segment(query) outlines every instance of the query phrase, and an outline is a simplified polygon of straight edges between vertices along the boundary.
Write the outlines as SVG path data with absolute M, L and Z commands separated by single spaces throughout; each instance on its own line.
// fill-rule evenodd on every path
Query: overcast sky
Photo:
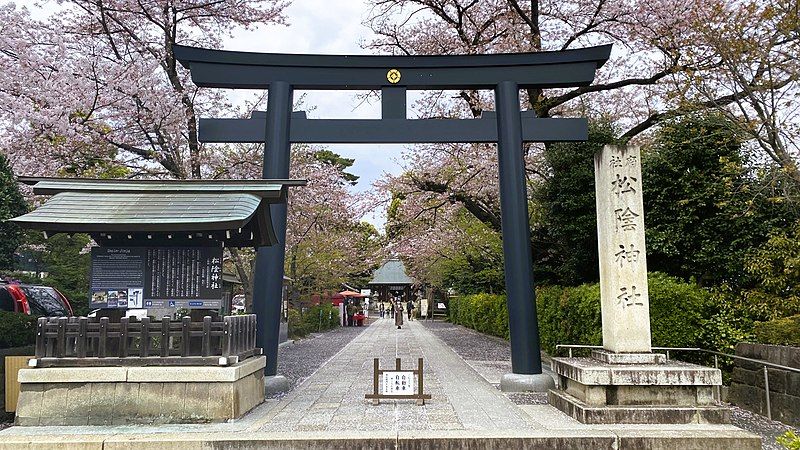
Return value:
M 232 50 L 284 53 L 356 54 L 369 54 L 370 52 L 361 48 L 360 43 L 371 38 L 372 32 L 362 24 L 370 8 L 363 0 L 294 0 L 286 11 L 288 26 L 271 26 L 253 31 L 238 31 L 224 43 L 225 49 Z M 333 151 L 356 160 L 350 171 L 360 177 L 359 183 L 352 189 L 358 192 L 370 189 L 373 182 L 387 172 L 395 174 L 400 172 L 401 145 L 329 145 Z M 306 94 L 306 104 L 316 109 L 309 114 L 313 118 L 380 118 L 380 103 L 374 100 L 371 104 L 361 101 L 353 91 L 298 91 L 295 96 Z M 363 218 L 382 229 L 385 219 L 383 211 L 370 212 Z
M 360 42 L 368 40 L 373 33 L 362 24 L 370 8 L 361 0 L 294 0 L 285 12 L 287 17 L 287 26 L 273 25 L 250 31 L 237 30 L 223 43 L 226 50 L 284 53 L 354 54 L 370 54 L 359 46 Z M 385 173 L 399 174 L 401 168 L 399 163 L 403 146 L 399 145 L 329 145 L 332 150 L 346 157 L 355 158 L 355 164 L 349 171 L 361 177 L 358 184 L 351 189 L 356 192 L 370 190 L 373 182 Z M 310 114 L 310 118 L 380 118 L 380 105 L 376 100 L 371 103 L 362 102 L 352 91 L 300 91 L 295 93 L 295 98 L 305 93 L 305 104 L 314 109 Z M 36 2 L 42 5 L 38 11 L 32 0 L 16 0 L 17 4 L 26 6 L 36 15 L 48 15 L 59 8 L 55 0 Z M 369 213 L 363 218 L 382 229 L 385 218 L 382 211 Z

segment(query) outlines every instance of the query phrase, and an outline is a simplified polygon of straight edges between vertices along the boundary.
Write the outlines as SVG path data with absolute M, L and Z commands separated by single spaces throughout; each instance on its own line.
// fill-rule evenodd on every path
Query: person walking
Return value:
M 357 311 L 357 307 L 351 302 L 349 302 L 347 307 L 346 308 L 347 314 L 347 318 L 348 326 L 354 326 L 354 320 L 353 318 Z
M 397 329 L 401 329 L 401 327 L 403 324 L 403 312 L 402 303 L 398 300 L 393 306 L 394 312 L 395 324 L 397 327 Z
M 413 316 L 414 304 L 412 300 L 409 300 L 407 303 L 406 308 L 407 306 L 408 319 L 409 321 L 413 320 Z

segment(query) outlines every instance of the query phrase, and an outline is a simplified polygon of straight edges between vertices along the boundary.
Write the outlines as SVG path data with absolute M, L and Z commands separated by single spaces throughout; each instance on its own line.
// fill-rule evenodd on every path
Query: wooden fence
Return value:
M 34 364 L 39 367 L 128 366 L 155 365 L 228 365 L 261 353 L 261 349 L 256 347 L 256 315 L 251 315 L 225 316 L 222 321 L 213 321 L 210 316 L 205 316 L 202 322 L 192 322 L 189 317 L 184 317 L 179 321 L 171 321 L 168 316 L 159 321 L 151 321 L 148 317 L 135 322 L 126 317 L 112 323 L 108 318 L 92 319 L 82 317 L 38 318 Z

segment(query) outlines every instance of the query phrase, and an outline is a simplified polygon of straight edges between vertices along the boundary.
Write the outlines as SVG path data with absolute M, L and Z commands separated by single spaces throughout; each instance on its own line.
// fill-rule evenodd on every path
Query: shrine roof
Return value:
M 215 233 L 218 240 L 238 246 L 261 246 L 276 243 L 268 204 L 286 202 L 286 187 L 305 184 L 299 180 L 224 180 L 202 181 L 150 180 L 102 180 L 35 178 L 20 178 L 21 182 L 33 185 L 34 194 L 53 196 L 32 212 L 10 220 L 22 227 L 56 233 L 173 233 L 192 232 Z
M 389 259 L 379 268 L 375 272 L 372 280 L 367 284 L 374 285 L 396 285 L 413 284 L 417 281 L 407 275 L 405 269 L 404 264 L 398 259 Z

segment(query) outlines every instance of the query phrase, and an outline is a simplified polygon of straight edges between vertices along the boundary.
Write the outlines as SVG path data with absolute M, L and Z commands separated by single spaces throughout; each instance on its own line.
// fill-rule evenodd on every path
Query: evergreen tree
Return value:
M 22 233 L 19 227 L 15 224 L 9 222 L 7 220 L 26 213 L 28 209 L 24 198 L 20 192 L 12 170 L 8 163 L 7 159 L 4 155 L 0 153 L 0 270 L 5 270 L 9 271 L 14 269 L 14 254 L 21 243 L 22 239 Z
M 548 145 L 544 153 L 545 159 L 551 169 L 550 177 L 533 189 L 534 215 L 541 218 L 534 226 L 532 238 L 537 282 L 546 282 L 568 285 L 575 285 L 595 281 L 599 279 L 594 178 L 594 156 L 604 145 L 616 143 L 614 130 L 607 121 L 590 122 L 588 141 L 576 143 L 560 143 Z
M 734 287 L 749 284 L 744 268 L 748 252 L 762 244 L 770 233 L 791 223 L 791 209 L 784 205 L 774 203 L 762 193 L 766 191 L 755 174 L 733 126 L 722 115 L 711 115 L 689 116 L 667 124 L 661 128 L 651 149 L 643 155 L 643 188 L 648 261 L 648 271 L 659 271 L 689 279 L 693 278 L 703 285 L 714 285 L 725 282 Z

